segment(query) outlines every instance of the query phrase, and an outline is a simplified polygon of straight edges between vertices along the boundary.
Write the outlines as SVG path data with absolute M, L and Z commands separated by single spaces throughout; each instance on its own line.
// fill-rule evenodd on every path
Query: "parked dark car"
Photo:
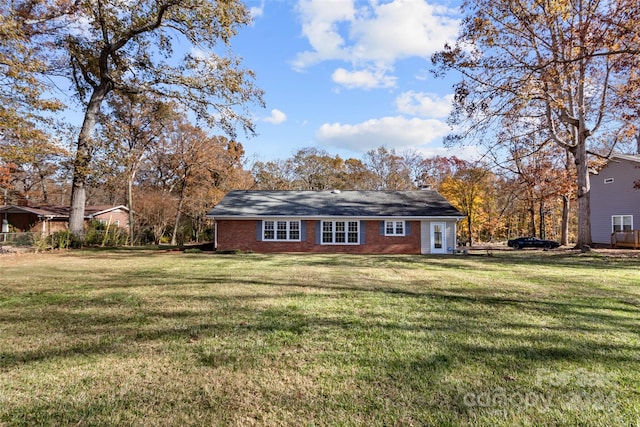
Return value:
M 534 237 L 519 237 L 519 238 L 508 240 L 507 245 L 515 249 L 521 249 L 529 247 L 532 248 L 538 248 L 551 249 L 559 247 L 560 243 L 556 241 L 541 239 Z

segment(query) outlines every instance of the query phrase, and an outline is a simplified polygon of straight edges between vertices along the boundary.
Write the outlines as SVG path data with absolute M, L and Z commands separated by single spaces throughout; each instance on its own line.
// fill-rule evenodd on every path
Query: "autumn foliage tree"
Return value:
M 261 190 L 291 190 L 294 181 L 292 167 L 290 160 L 276 159 L 278 160 L 265 161 L 267 162 L 259 161 L 255 162 L 251 168 L 251 173 L 255 182 L 254 187 Z
M 408 190 L 415 189 L 416 184 L 412 182 L 411 171 L 407 166 L 405 159 L 394 150 L 382 146 L 375 149 L 370 150 L 364 155 L 363 162 L 370 172 L 369 180 L 370 178 L 369 188 L 375 190 Z
M 640 28 L 637 24 L 640 13 L 640 3 L 635 0 L 586 0 L 577 2 L 568 0 L 467 0 L 460 6 L 465 16 L 458 41 L 432 57 L 438 73 L 455 70 L 461 74 L 461 81 L 455 85 L 455 106 L 451 121 L 465 129 L 458 137 L 486 138 L 487 144 L 504 143 L 498 130 L 516 121 L 524 120 L 537 124 L 540 133 L 571 153 L 575 164 L 578 207 L 578 246 L 591 244 L 590 217 L 589 151 L 598 151 L 589 141 L 597 142 L 597 134 L 630 133 L 636 125 L 625 120 L 623 112 L 637 110 L 637 99 L 628 93 L 637 93 L 638 76 L 637 71 L 640 67 Z
M 322 190 L 342 188 L 341 178 L 344 171 L 344 161 L 338 156 L 334 157 L 324 150 L 311 147 L 298 150 L 290 160 L 293 174 L 294 172 L 296 178 L 294 187 L 301 190 Z
M 0 140 L 0 160 L 5 166 L 6 184 L 1 187 L 11 190 L 18 198 L 31 200 L 36 203 L 51 204 L 53 200 L 51 193 L 55 191 L 57 174 L 63 169 L 64 161 L 69 153 L 55 141 L 50 139 L 44 132 L 23 132 L 20 138 L 7 137 Z
M 0 2 L 0 151 L 1 187 L 5 196 L 15 190 L 22 197 L 34 196 L 35 200 L 49 202 L 47 182 L 57 170 L 57 164 L 51 160 L 56 156 L 62 155 L 64 150 L 52 142 L 46 128 L 52 124 L 46 113 L 58 111 L 63 105 L 57 100 L 45 95 L 47 85 L 39 78 L 47 69 L 47 64 L 43 57 L 50 48 L 49 44 L 33 44 L 32 40 L 42 36 L 48 25 L 65 13 L 70 2 L 60 1 L 56 8 L 41 8 L 37 2 Z M 39 22 L 32 21 L 34 9 L 38 9 Z
M 486 219 L 487 211 L 482 208 L 490 194 L 491 189 L 490 182 L 492 175 L 487 168 L 455 157 L 448 159 L 449 167 L 452 173 L 444 178 L 439 187 L 439 192 L 446 198 L 465 216 L 464 225 L 461 230 L 466 236 L 467 242 L 472 245 L 477 235 L 477 229 Z
M 246 108 L 248 103 L 262 104 L 262 92 L 253 85 L 253 72 L 241 68 L 239 59 L 235 58 L 230 51 L 230 41 L 240 26 L 250 23 L 250 14 L 239 0 L 215 1 L 189 0 L 143 0 L 132 2 L 124 2 L 117 0 L 82 0 L 63 2 L 16 0 L 11 3 L 10 15 L 25 15 L 24 22 L 42 26 L 43 18 L 61 3 L 66 3 L 65 13 L 40 32 L 39 36 L 21 40 L 21 45 L 28 49 L 41 44 L 48 46 L 36 59 L 45 63 L 49 73 L 68 78 L 78 99 L 84 106 L 84 119 L 76 142 L 70 220 L 70 229 L 77 235 L 83 235 L 84 208 L 86 196 L 85 185 L 91 166 L 92 151 L 95 144 L 94 133 L 102 104 L 111 94 L 152 93 L 164 99 L 176 99 L 210 127 L 234 135 L 238 126 L 252 133 L 252 123 Z
M 129 243 L 134 244 L 135 223 L 135 210 L 133 194 L 136 178 L 145 158 L 155 149 L 178 115 L 177 105 L 163 102 L 148 94 L 122 94 L 122 96 L 114 96 L 109 99 L 108 106 L 108 114 L 103 117 L 101 121 L 100 134 L 104 156 L 103 161 L 109 169 L 109 178 L 125 183 L 120 190 L 124 190 L 126 195 L 126 205 L 129 209 Z
M 0 137 L 3 141 L 42 140 L 44 136 L 42 126 L 49 122 L 44 113 L 58 110 L 63 106 L 58 100 L 45 96 L 47 86 L 39 77 L 47 71 L 47 63 L 44 56 L 50 49 L 49 43 L 32 43 L 33 40 L 42 36 L 49 25 L 66 12 L 72 2 L 58 1 L 55 7 L 46 7 L 34 1 L 10 2 L 0 2 Z M 38 17 L 38 21 L 33 21 L 34 15 Z

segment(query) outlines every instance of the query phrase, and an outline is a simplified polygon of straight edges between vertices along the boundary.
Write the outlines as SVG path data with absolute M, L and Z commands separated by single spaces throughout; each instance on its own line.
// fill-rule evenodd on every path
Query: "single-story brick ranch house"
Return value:
M 228 193 L 206 216 L 215 220 L 216 250 L 239 250 L 261 252 L 296 252 L 394 254 L 441 254 L 450 253 L 456 249 L 456 223 L 464 216 L 435 190 L 400 191 L 253 191 L 238 190 Z
M 48 205 L 44 206 L 12 205 L 9 205 L 0 207 L 0 222 L 2 222 L 2 232 L 39 232 L 44 235 L 67 229 L 68 225 L 70 210 L 70 206 L 56 206 Z M 128 229 L 128 208 L 122 205 L 116 206 L 108 205 L 110 206 L 85 206 L 84 218 L 86 223 L 95 220 L 108 224 L 126 229 Z

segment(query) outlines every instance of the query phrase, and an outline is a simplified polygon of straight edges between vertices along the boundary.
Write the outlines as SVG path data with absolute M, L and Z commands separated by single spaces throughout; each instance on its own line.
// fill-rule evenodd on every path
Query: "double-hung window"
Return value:
M 633 229 L 633 215 L 612 215 L 612 231 L 614 232 L 625 231 L 629 231 Z
M 322 221 L 321 228 L 321 240 L 322 244 L 359 244 L 359 239 L 360 225 L 359 221 Z
M 385 236 L 405 236 L 405 221 L 385 221 Z
M 265 220 L 263 223 L 262 236 L 264 241 L 300 241 L 300 220 Z
M 102 225 L 106 226 L 109 225 L 110 222 L 105 219 L 98 219 L 97 221 Z M 117 226 L 115 227 L 119 227 L 120 225 L 120 224 L 119 220 L 115 220 L 110 224 Z

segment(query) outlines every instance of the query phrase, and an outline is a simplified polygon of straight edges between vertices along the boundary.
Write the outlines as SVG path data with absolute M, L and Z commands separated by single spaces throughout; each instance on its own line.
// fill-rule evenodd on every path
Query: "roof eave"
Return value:
M 208 215 L 207 213 L 206 217 L 215 220 L 255 220 L 276 218 L 287 219 L 307 219 L 311 220 L 332 219 L 348 219 L 371 220 L 383 220 L 387 219 L 402 220 L 431 220 L 435 219 L 450 220 L 459 220 L 466 217 L 463 215 L 447 215 L 415 216 L 402 215 L 402 216 L 387 215 L 369 216 L 335 215 L 306 215 L 302 216 L 298 215 L 252 215 L 248 216 L 236 215 Z
M 90 219 L 96 216 L 110 212 L 115 210 L 120 209 L 124 210 L 128 212 L 128 208 L 124 205 L 120 205 L 112 207 L 111 207 L 107 209 L 86 215 L 86 218 Z

